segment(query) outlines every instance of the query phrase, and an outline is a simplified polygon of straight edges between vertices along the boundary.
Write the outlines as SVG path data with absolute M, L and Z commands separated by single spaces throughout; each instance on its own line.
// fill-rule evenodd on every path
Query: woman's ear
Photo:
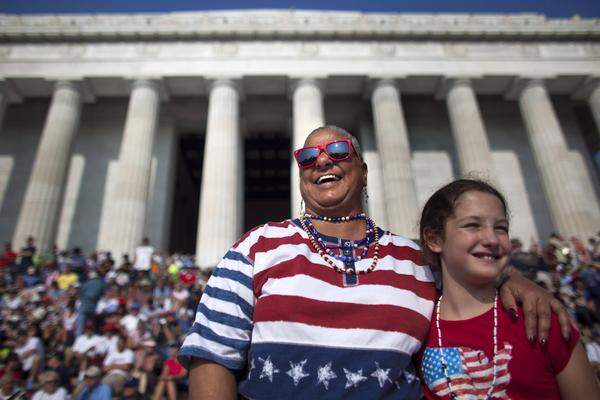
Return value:
M 441 236 L 432 229 L 430 228 L 425 228 L 423 232 L 424 241 L 423 246 L 427 246 L 430 251 L 437 254 L 441 253 L 442 249 L 443 240 Z

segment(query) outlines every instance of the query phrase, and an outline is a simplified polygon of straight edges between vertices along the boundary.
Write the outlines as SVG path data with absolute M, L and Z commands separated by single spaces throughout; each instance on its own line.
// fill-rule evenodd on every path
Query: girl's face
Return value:
M 445 226 L 443 238 L 437 237 L 427 243 L 432 252 L 439 253 L 444 274 L 449 274 L 452 278 L 460 283 L 469 284 L 487 284 L 493 282 L 508 262 L 510 254 L 509 225 L 501 201 L 495 196 L 491 194 L 477 191 L 470 191 L 461 195 L 455 204 L 454 215 L 447 219 Z

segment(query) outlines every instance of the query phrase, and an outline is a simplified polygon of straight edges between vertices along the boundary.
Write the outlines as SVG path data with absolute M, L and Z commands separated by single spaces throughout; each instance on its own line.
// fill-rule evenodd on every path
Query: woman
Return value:
M 208 283 L 198 308 L 195 321 L 179 352 L 184 364 L 192 359 L 190 374 L 190 394 L 193 399 L 235 399 L 238 392 L 249 398 L 419 398 L 421 394 L 411 357 L 421 347 L 428 330 L 436 294 L 430 269 L 422 264 L 418 246 L 409 240 L 382 230 L 363 213 L 363 192 L 367 183 L 367 167 L 361 158 L 358 142 L 352 135 L 337 127 L 321 127 L 312 132 L 306 140 L 304 148 L 296 150 L 294 155 L 300 168 L 300 187 L 306 210 L 300 219 L 262 225 L 245 234 L 222 259 Z M 524 284 L 518 287 L 522 291 L 533 288 Z M 547 301 L 540 312 L 549 313 Z M 515 307 L 514 300 L 509 296 L 508 306 Z M 525 305 L 536 304 L 538 295 Z

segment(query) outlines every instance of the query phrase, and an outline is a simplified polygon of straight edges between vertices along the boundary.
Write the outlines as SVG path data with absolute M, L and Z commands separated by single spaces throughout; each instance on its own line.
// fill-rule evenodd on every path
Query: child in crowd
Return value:
M 420 220 L 420 237 L 425 259 L 433 268 L 441 271 L 443 291 L 435 307 L 428 339 L 419 357 L 423 389 L 427 399 L 600 399 L 600 391 L 582 345 L 578 343 L 579 334 L 573 329 L 568 342 L 561 337 L 557 319 L 554 315 L 548 337 L 535 341 L 527 338 L 521 309 L 513 310 L 512 317 L 503 307 L 498 305 L 497 279 L 508 262 L 511 249 L 507 208 L 505 198 L 489 184 L 478 180 L 462 179 L 453 182 L 438 190 L 426 203 Z

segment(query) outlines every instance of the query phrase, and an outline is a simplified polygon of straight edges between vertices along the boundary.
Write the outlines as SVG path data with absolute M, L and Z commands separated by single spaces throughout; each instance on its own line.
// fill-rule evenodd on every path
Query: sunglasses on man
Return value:
M 352 155 L 355 150 L 351 140 L 349 139 L 337 139 L 321 145 L 304 147 L 294 151 L 294 156 L 299 167 L 299 168 L 303 169 L 311 167 L 315 164 L 322 151 L 334 162 L 342 161 L 347 159 Z

